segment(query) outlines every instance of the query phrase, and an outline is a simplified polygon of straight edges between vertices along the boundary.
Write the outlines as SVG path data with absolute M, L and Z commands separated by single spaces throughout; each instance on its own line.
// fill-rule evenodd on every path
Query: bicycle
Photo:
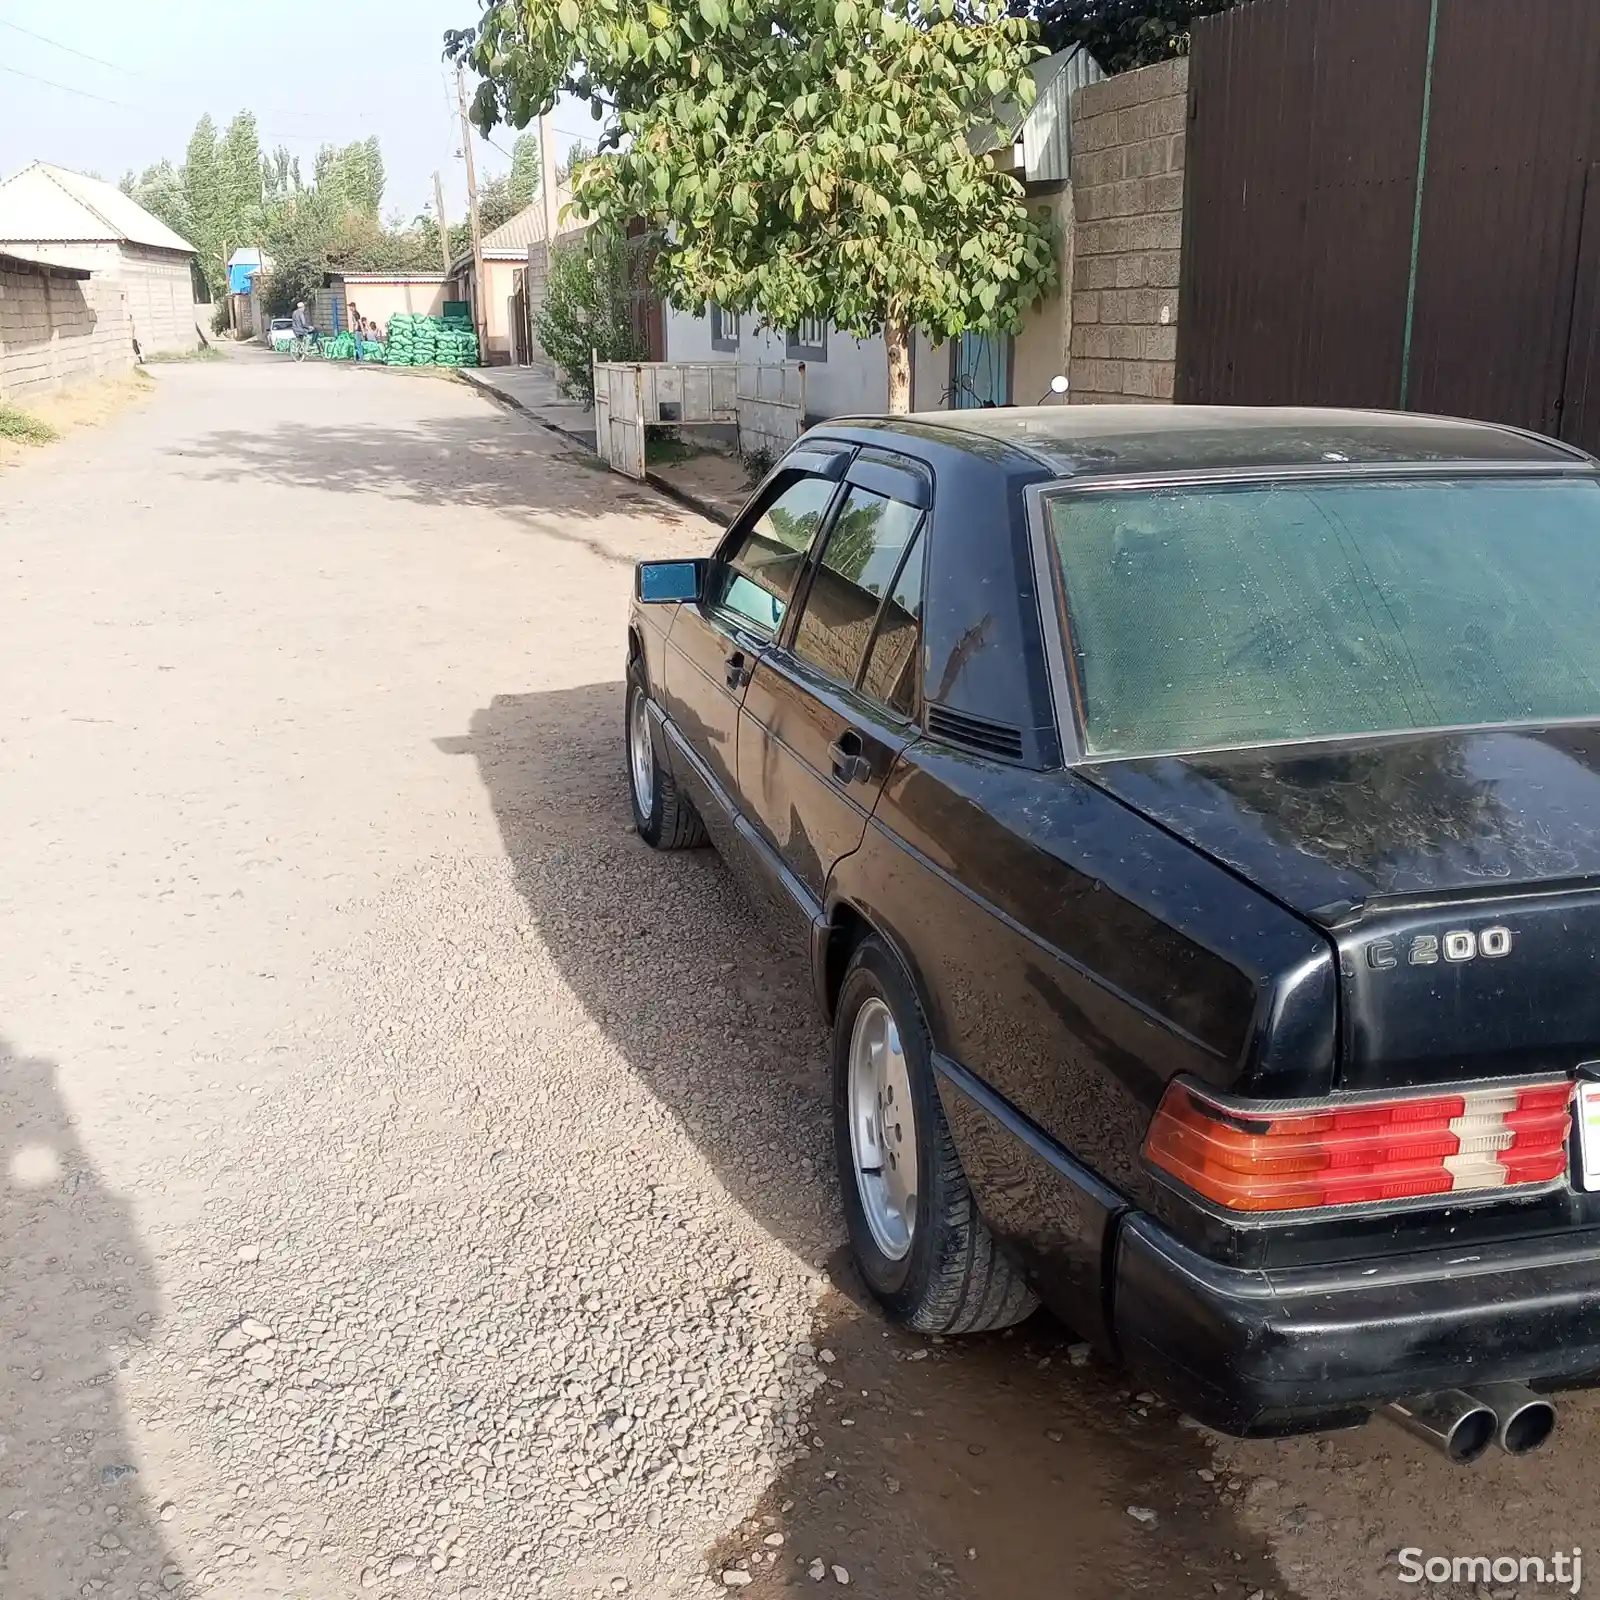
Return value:
M 292 358 L 297 362 L 303 362 L 312 352 L 321 355 L 321 340 L 319 334 L 314 330 L 306 334 L 296 336 L 291 345 Z

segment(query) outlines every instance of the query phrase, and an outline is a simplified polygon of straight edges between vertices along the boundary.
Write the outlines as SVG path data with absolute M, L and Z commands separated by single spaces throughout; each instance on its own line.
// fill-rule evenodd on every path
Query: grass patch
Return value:
M 702 448 L 686 441 L 672 428 L 646 427 L 646 467 L 672 466 L 691 460 L 705 453 Z
M 110 419 L 135 401 L 150 396 L 157 388 L 156 380 L 137 368 L 120 374 L 55 391 L 30 396 L 27 408 L 0 403 L 0 471 L 30 456 L 34 448 L 53 441 L 79 427 L 96 425 Z
M 39 445 L 49 443 L 59 437 L 58 430 L 45 421 L 18 407 L 0 402 L 0 438 L 20 444 Z
M 144 355 L 143 359 L 146 365 L 218 361 L 226 359 L 222 351 L 212 344 L 206 344 L 192 350 L 151 352 Z

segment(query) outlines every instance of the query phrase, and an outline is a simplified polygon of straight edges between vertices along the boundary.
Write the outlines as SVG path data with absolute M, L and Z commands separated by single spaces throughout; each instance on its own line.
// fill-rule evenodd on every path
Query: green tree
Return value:
M 1109 74 L 1145 66 L 1188 51 L 1190 25 L 1194 19 L 1229 9 L 1242 0 L 1042 0 L 1036 4 L 1018 0 L 1016 9 L 1030 12 L 1040 29 L 1041 38 L 1052 51 L 1080 43 Z
M 263 199 L 262 155 L 254 116 L 248 112 L 239 112 L 230 123 L 218 145 L 217 160 L 225 221 L 230 230 L 250 231 L 251 224 L 258 223 Z
M 995 123 L 1000 102 L 1029 106 L 1036 91 L 1028 66 L 1039 54 L 1030 20 L 1006 15 L 1001 0 L 941 0 L 924 8 L 909 0 L 817 0 L 797 7 L 788 0 L 489 0 L 475 28 L 446 34 L 446 50 L 481 74 L 473 115 L 485 131 L 501 120 L 523 127 L 565 91 L 610 112 L 609 153 L 583 165 L 577 207 L 618 231 L 638 216 L 657 227 L 657 281 L 678 306 L 756 310 L 780 327 L 819 317 L 860 338 L 882 332 L 887 348 L 890 409 L 909 410 L 909 337 L 918 326 L 946 339 L 969 329 L 1011 330 L 1056 273 L 1052 239 L 1026 206 L 1021 185 L 972 150 L 974 128 Z
M 315 187 L 337 206 L 376 217 L 379 213 L 385 181 L 384 166 L 378 139 L 373 136 L 338 148 L 327 144 L 318 150 L 314 166 Z
M 225 202 L 218 155 L 218 141 L 215 126 L 209 115 L 202 115 L 189 139 L 182 174 L 183 186 L 191 224 L 190 241 L 196 248 L 201 269 L 215 299 L 225 288 L 224 262 L 221 253 Z
M 119 186 L 123 192 L 182 237 L 192 243 L 194 234 L 194 219 L 190 213 L 183 173 L 167 159 L 148 167 L 136 178 L 131 171 L 123 177 Z
M 542 191 L 540 140 L 536 134 L 524 133 L 518 136 L 512 146 L 512 164 L 509 176 L 509 191 L 515 210 L 526 209 Z
M 479 211 L 481 228 L 485 234 L 500 226 L 523 209 L 528 202 L 518 203 L 514 193 L 510 175 L 501 174 L 487 181 L 479 188 Z
M 265 200 L 269 204 L 299 192 L 303 187 L 298 157 L 292 157 L 286 147 L 278 146 L 270 157 L 262 157 L 262 187 Z
M 558 163 L 556 171 L 558 185 L 565 188 L 571 188 L 582 165 L 597 154 L 596 148 L 582 140 L 575 140 L 569 149 L 566 158 Z
M 648 352 L 631 316 L 640 258 L 622 233 L 596 224 L 577 241 L 557 247 L 552 254 L 543 303 L 533 321 L 541 348 L 558 368 L 558 388 L 592 406 L 594 401 L 592 355 L 604 361 L 644 360 Z

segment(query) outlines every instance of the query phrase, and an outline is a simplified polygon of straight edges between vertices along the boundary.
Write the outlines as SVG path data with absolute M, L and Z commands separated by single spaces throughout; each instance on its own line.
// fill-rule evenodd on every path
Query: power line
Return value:
M 79 58 L 130 76 L 137 76 L 133 70 L 80 50 L 72 46 L 0 17 L 0 25 Z
M 52 80 L 0 63 L 0 69 L 20 78 L 26 79 L 57 90 L 124 109 L 150 114 L 145 108 L 56 82 Z
M 0 70 L 56 90 L 128 110 L 147 117 L 160 115 L 151 108 L 93 93 L 0 63 Z M 258 127 L 257 134 L 271 140 L 290 143 L 313 144 L 320 142 L 313 136 L 301 133 L 285 133 Z

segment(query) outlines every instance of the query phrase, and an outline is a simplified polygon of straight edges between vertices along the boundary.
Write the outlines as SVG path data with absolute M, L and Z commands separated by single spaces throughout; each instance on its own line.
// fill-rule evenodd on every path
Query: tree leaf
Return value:
M 569 34 L 575 33 L 579 27 L 580 13 L 577 0 L 559 0 L 557 15 L 561 27 Z

